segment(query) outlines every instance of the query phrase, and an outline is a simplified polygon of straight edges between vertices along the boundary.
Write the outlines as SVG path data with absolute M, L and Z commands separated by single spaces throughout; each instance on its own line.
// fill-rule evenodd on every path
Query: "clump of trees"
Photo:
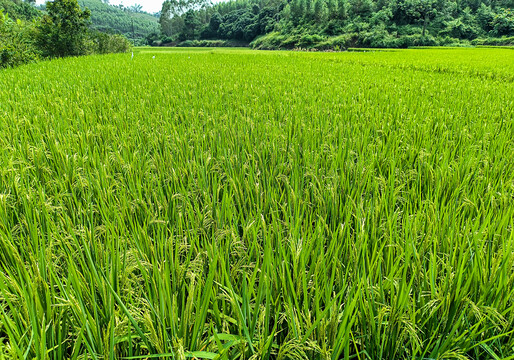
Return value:
M 57 0 L 59 1 L 48 2 L 46 8 L 47 12 L 36 26 L 36 43 L 41 50 L 44 56 L 52 56 L 61 57 L 82 55 L 85 51 L 86 40 L 88 27 L 88 22 L 91 15 L 89 9 L 81 10 L 76 0 Z
M 202 0 L 179 1 L 175 0 L 165 0 L 160 20 L 161 34 L 153 34 L 147 39 L 154 44 L 182 44 L 186 41 L 223 40 L 243 41 L 257 48 L 301 48 L 338 49 L 348 47 L 394 47 L 481 44 L 504 45 L 514 44 L 514 17 L 512 0 L 234 0 L 207 6 Z
M 11 67 L 35 61 L 44 58 L 48 58 L 85 55 L 96 53 L 123 52 L 129 51 L 131 45 L 127 39 L 120 35 L 112 35 L 89 30 L 90 11 L 86 8 L 82 10 L 76 0 L 55 0 L 46 4 L 46 13 L 42 14 L 32 6 L 33 1 L 27 2 L 9 2 L 1 0 L 0 15 L 0 67 Z M 16 17 L 12 17 L 10 10 Z

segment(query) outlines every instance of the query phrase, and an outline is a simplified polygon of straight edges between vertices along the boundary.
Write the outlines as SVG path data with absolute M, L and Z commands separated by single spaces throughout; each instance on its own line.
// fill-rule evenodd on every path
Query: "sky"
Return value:
M 110 0 L 110 4 L 117 5 L 122 3 L 125 6 L 131 6 L 135 4 L 139 4 L 142 5 L 144 11 L 151 12 L 149 13 L 154 13 L 160 11 L 162 7 L 162 4 L 164 0 Z M 41 4 L 47 1 L 45 0 L 37 0 L 37 4 Z

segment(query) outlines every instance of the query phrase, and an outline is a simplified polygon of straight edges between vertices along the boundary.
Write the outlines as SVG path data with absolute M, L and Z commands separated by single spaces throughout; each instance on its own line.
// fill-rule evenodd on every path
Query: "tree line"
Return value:
M 210 5 L 201 0 L 166 0 L 163 4 L 160 19 L 160 34 L 152 34 L 147 40 L 154 45 L 168 44 L 193 45 L 209 44 L 211 40 L 231 40 L 249 43 L 256 48 L 303 48 L 336 49 L 352 46 L 373 47 L 394 47 L 452 45 L 510 45 L 514 44 L 514 0 L 236 0 Z
M 34 1 L 20 1 L 0 0 L 0 67 L 11 67 L 45 58 L 76 56 L 98 53 L 125 52 L 129 50 L 131 46 L 130 42 L 123 36 L 103 33 L 98 31 L 94 31 L 89 28 L 91 13 L 89 9 L 81 9 L 77 0 L 56 0 L 46 3 L 46 11 L 42 13 L 33 7 Z

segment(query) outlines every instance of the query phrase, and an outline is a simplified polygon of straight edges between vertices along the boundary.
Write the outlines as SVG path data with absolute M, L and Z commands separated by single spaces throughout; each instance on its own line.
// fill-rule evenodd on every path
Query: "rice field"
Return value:
M 0 359 L 247 359 L 251 360 L 350 359 L 514 359 L 514 51 L 510 49 L 434 49 L 348 53 L 269 52 L 234 49 L 139 49 L 132 54 L 96 56 L 51 61 L 0 71 Z

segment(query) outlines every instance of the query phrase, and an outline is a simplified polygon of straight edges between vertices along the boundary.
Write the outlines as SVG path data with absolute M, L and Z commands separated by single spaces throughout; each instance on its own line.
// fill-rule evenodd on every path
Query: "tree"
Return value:
M 211 17 L 209 22 L 209 26 L 210 30 L 213 34 L 216 34 L 220 26 L 223 21 L 221 15 L 217 12 L 215 12 Z
M 196 36 L 196 32 L 197 30 L 200 26 L 201 25 L 197 18 L 196 13 L 192 10 L 188 10 L 185 15 L 184 18 L 184 31 L 187 39 L 194 39 Z
M 423 22 L 423 29 L 422 36 L 424 37 L 426 33 L 426 29 L 428 24 L 428 21 L 436 15 L 436 0 L 407 0 L 404 4 L 404 9 L 407 14 L 408 15 Z
M 183 20 L 179 20 L 178 17 L 182 16 L 189 10 L 198 10 L 205 7 L 208 3 L 208 0 L 166 0 L 163 4 L 159 21 L 161 28 L 162 33 L 167 36 L 172 36 L 177 31 L 176 24 L 181 24 Z
M 370 0 L 350 0 L 349 3 L 351 15 L 354 17 L 360 16 L 362 18 L 366 19 L 370 17 L 373 11 L 373 2 Z
M 328 16 L 329 19 L 335 19 L 337 16 L 337 4 L 335 0 L 327 0 L 326 5 Z
M 347 1 L 345 0 L 337 0 L 337 16 L 339 20 L 346 20 L 348 17 L 347 6 Z
M 292 0 L 290 4 L 290 13 L 292 21 L 295 26 L 299 24 L 301 19 L 304 15 L 304 1 L 302 0 Z
M 84 41 L 87 34 L 89 21 L 91 13 L 88 9 L 81 10 L 78 4 L 77 0 L 55 0 L 46 4 L 47 14 L 42 17 L 41 22 L 38 26 L 37 43 L 44 55 L 52 57 L 60 57 L 81 55 L 85 53 Z
M 499 36 L 505 35 L 508 36 L 514 36 L 514 13 L 509 9 L 500 9 L 500 11 L 494 18 L 492 22 L 493 31 L 494 35 Z
M 324 16 L 324 2 L 321 0 L 316 0 L 314 1 L 313 10 L 313 16 L 315 21 L 319 23 L 320 22 L 323 20 Z
M 173 15 L 172 12 L 172 6 L 170 1 L 164 1 L 163 5 L 162 6 L 161 15 L 159 21 L 161 27 L 161 31 L 164 35 L 169 36 L 173 35 L 172 34 L 172 22 L 171 20 Z
M 142 7 L 142 5 L 138 4 L 134 4 L 133 6 L 129 7 L 129 10 L 135 13 L 139 13 L 143 12 Z
M 311 21 L 313 18 L 313 14 L 312 9 L 313 5 L 313 0 L 305 0 L 304 3 L 304 18 L 307 23 Z

